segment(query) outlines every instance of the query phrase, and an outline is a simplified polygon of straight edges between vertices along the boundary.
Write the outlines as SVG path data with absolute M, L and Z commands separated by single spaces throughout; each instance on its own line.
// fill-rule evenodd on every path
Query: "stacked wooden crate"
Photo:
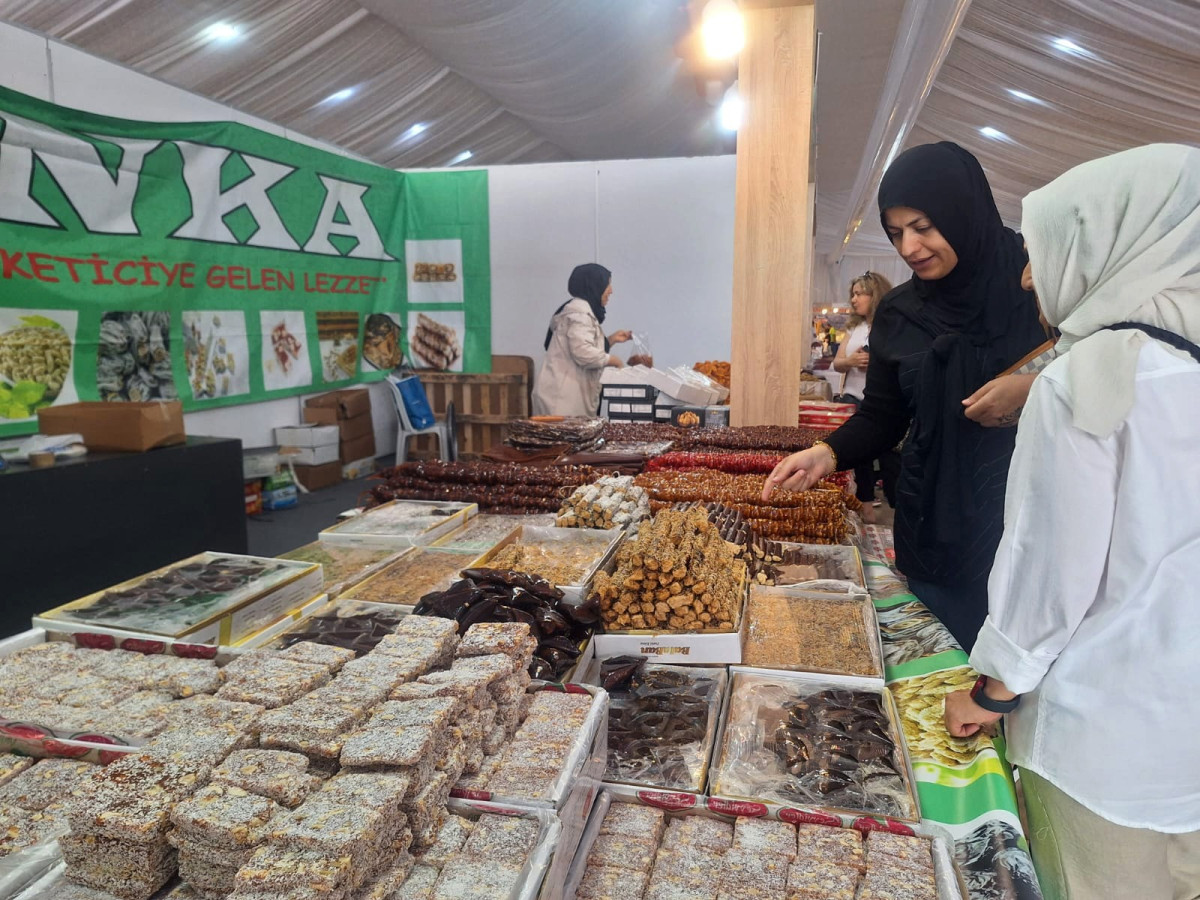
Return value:
M 524 418 L 530 415 L 533 372 L 533 361 L 530 357 L 492 355 L 492 373 L 484 374 L 418 373 L 433 412 L 440 419 L 445 415 L 449 402 L 454 404 L 457 427 L 459 459 L 477 459 L 484 452 L 503 440 L 505 423 L 514 418 Z M 435 458 L 437 453 L 435 440 L 427 435 L 411 438 L 409 455 L 411 459 Z

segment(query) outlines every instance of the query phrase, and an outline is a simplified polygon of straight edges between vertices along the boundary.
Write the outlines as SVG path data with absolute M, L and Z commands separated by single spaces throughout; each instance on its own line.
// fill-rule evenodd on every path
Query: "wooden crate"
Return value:
M 507 356 L 492 356 L 493 372 L 485 374 L 418 373 L 433 412 L 439 418 L 445 415 L 449 403 L 454 403 L 457 427 L 459 459 L 474 459 L 504 439 L 504 424 L 512 419 L 529 417 L 533 362 L 529 357 Z M 409 440 L 409 459 L 437 458 L 436 438 L 420 436 Z

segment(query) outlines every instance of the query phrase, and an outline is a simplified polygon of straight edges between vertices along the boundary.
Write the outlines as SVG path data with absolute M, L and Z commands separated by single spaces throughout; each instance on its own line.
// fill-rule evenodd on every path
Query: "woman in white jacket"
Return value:
M 598 413 L 601 374 L 605 366 L 622 367 L 622 361 L 609 353 L 610 345 L 627 341 L 632 337 L 628 331 L 619 331 L 606 338 L 601 327 L 605 317 L 605 308 L 612 294 L 611 272 L 601 265 L 590 263 L 575 267 L 569 279 L 568 290 L 571 298 L 556 310 L 545 337 L 546 354 L 537 376 L 533 393 L 533 415 L 594 416 Z

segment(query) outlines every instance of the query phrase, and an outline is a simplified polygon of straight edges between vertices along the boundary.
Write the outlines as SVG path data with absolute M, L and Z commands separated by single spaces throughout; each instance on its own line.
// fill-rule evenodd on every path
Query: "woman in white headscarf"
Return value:
M 946 702 L 946 724 L 952 735 L 969 736 L 1009 711 L 1009 759 L 1020 767 L 1030 820 L 1033 855 L 1046 897 L 1147 899 L 1200 898 L 1200 693 L 1197 689 L 1200 560 L 1200 149 L 1160 143 L 1083 164 L 1024 199 L 1023 224 L 1032 277 L 1045 317 L 1062 331 L 1058 358 L 1036 379 L 1022 416 L 1008 481 L 1004 531 L 989 582 L 989 612 L 970 659 L 983 676 L 972 692 L 953 693 Z

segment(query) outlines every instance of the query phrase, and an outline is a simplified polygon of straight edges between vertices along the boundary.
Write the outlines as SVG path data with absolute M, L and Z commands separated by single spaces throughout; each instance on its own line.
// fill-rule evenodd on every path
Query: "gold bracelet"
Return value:
M 824 441 L 817 441 L 812 444 L 812 448 L 819 447 L 825 447 L 828 451 L 833 461 L 833 471 L 838 471 L 838 458 L 836 452 L 829 444 Z

